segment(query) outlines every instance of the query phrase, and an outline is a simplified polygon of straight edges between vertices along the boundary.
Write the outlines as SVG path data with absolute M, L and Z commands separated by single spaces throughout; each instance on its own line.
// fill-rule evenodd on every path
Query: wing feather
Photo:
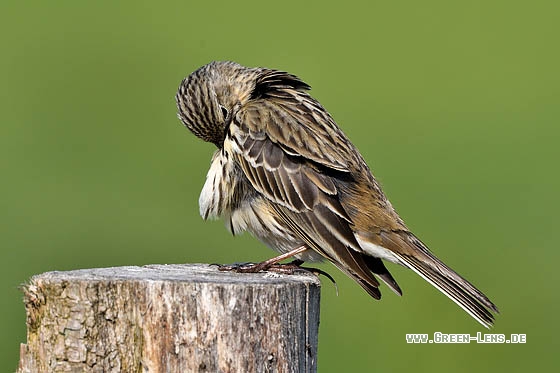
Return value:
M 311 248 L 331 261 L 334 265 L 353 279 L 369 294 L 376 299 L 380 299 L 379 283 L 367 266 L 365 262 L 365 256 L 340 242 L 328 227 L 324 226 L 311 211 L 305 213 L 295 214 L 280 206 L 273 206 L 280 217 L 292 231 L 299 235 L 306 243 Z
M 296 119 L 292 112 L 275 107 L 266 115 L 267 106 L 263 106 L 258 110 L 253 107 L 242 110 L 231 123 L 225 143 L 232 149 L 234 158 L 240 166 L 251 185 L 269 201 L 280 217 L 308 246 L 324 256 L 355 280 L 374 298 L 379 299 L 381 295 L 378 289 L 379 283 L 366 262 L 365 256 L 352 230 L 351 220 L 340 201 L 336 186 L 332 179 L 333 173 L 347 173 L 346 164 L 342 161 L 344 154 L 327 157 L 323 155 L 320 144 L 324 141 L 332 143 L 329 147 L 335 147 L 331 135 L 325 136 L 329 131 L 311 131 L 305 126 L 295 124 Z M 295 146 L 303 146 L 303 153 L 292 154 Z M 263 118 L 268 119 L 263 123 L 258 122 Z
M 276 144 L 289 155 L 306 158 L 324 166 L 340 171 L 349 172 L 349 162 L 354 161 L 356 155 L 353 147 L 331 117 L 318 102 L 305 93 L 287 90 L 290 99 L 286 98 L 278 99 L 272 98 L 252 100 L 243 107 L 234 118 L 237 123 L 241 124 L 241 131 L 248 133 L 253 138 L 261 140 L 266 137 Z

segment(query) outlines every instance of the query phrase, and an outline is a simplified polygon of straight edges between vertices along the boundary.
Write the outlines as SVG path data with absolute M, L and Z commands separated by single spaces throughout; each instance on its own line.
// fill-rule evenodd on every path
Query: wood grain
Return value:
M 203 264 L 159 265 L 76 270 L 64 272 L 50 272 L 34 276 L 24 288 L 27 317 L 27 344 L 22 344 L 18 372 L 315 372 L 317 365 L 320 283 L 316 276 L 304 271 L 289 275 L 271 273 L 241 274 L 217 271 L 216 267 Z

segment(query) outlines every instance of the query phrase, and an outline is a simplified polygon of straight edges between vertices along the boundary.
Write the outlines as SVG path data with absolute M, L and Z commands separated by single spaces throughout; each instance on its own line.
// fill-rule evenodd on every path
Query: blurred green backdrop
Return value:
M 176 120 L 173 94 L 182 78 L 210 60 L 233 60 L 246 65 L 279 68 L 296 74 L 313 86 L 312 94 L 320 100 L 359 148 L 405 221 L 443 260 L 478 285 L 502 310 L 493 333 L 527 333 L 526 345 L 406 345 L 405 333 L 473 333 L 486 331 L 451 302 L 414 274 L 391 265 L 405 295 L 400 299 L 384 287 L 384 300 L 375 302 L 331 265 L 322 265 L 338 279 L 340 296 L 324 281 L 319 352 L 319 372 L 404 371 L 524 371 L 551 364 L 556 351 L 560 308 L 553 271 L 560 258 L 556 236 L 558 229 L 560 82 L 558 3 L 541 1 L 381 1 L 307 2 L 286 0 L 281 2 L 177 2 L 109 1 L 3 2 L 0 6 L 0 226 L 2 318 L 0 349 L 0 371 L 13 371 L 17 364 L 19 343 L 25 341 L 25 314 L 18 286 L 37 272 L 93 267 L 161 263 L 258 261 L 273 254 L 250 236 L 231 237 L 220 222 L 202 222 L 196 205 L 214 147 L 195 138 Z

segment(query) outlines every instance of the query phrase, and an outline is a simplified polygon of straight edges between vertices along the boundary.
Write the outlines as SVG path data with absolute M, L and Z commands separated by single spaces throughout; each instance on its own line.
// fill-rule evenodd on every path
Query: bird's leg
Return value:
M 287 259 L 303 252 L 308 249 L 304 244 L 288 252 L 283 254 L 259 263 L 238 263 L 226 265 L 218 265 L 218 270 L 223 271 L 234 271 L 240 273 L 257 273 L 257 272 L 270 270 L 278 273 L 289 274 L 293 274 L 295 270 L 302 269 L 310 272 L 316 275 L 323 275 L 329 279 L 334 284 L 337 296 L 338 294 L 338 287 L 333 277 L 329 274 L 321 269 L 310 267 L 300 267 L 305 262 L 300 259 L 295 259 L 291 262 L 286 264 L 279 264 L 280 261 Z
M 268 270 L 274 268 L 275 271 L 282 272 L 281 268 L 292 272 L 300 266 L 304 261 L 297 259 L 290 263 L 282 265 L 277 265 L 281 261 L 287 259 L 308 250 L 307 246 L 302 245 L 288 252 L 259 263 L 248 263 L 239 265 L 237 264 L 217 266 L 220 271 L 233 271 L 241 273 L 254 273 Z

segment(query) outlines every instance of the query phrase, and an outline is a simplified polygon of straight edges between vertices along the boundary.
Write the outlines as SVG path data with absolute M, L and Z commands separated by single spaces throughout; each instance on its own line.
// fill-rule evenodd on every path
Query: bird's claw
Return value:
M 234 264 L 218 265 L 218 271 L 230 271 L 238 273 L 255 273 L 268 271 L 273 272 L 287 274 L 293 274 L 297 270 L 302 268 L 290 263 L 286 264 L 282 264 L 274 263 L 276 264 L 260 263 L 232 263 Z
M 228 271 L 239 273 L 256 273 L 264 271 L 273 272 L 283 274 L 291 275 L 300 270 L 313 273 L 315 275 L 322 275 L 331 281 L 335 288 L 337 296 L 339 295 L 337 283 L 331 275 L 325 271 L 318 268 L 310 267 L 302 267 L 303 261 L 297 259 L 291 262 L 283 264 L 281 263 L 274 263 L 272 264 L 263 262 L 259 263 L 245 262 L 238 262 L 230 264 L 224 264 L 212 263 L 211 266 L 217 266 L 219 271 L 227 272 Z
M 323 275 L 324 276 L 331 281 L 335 288 L 336 293 L 337 297 L 339 294 L 338 287 L 336 282 L 332 276 L 328 273 L 318 268 L 310 267 L 298 267 L 301 269 L 305 270 L 314 274 L 317 276 L 319 275 Z

